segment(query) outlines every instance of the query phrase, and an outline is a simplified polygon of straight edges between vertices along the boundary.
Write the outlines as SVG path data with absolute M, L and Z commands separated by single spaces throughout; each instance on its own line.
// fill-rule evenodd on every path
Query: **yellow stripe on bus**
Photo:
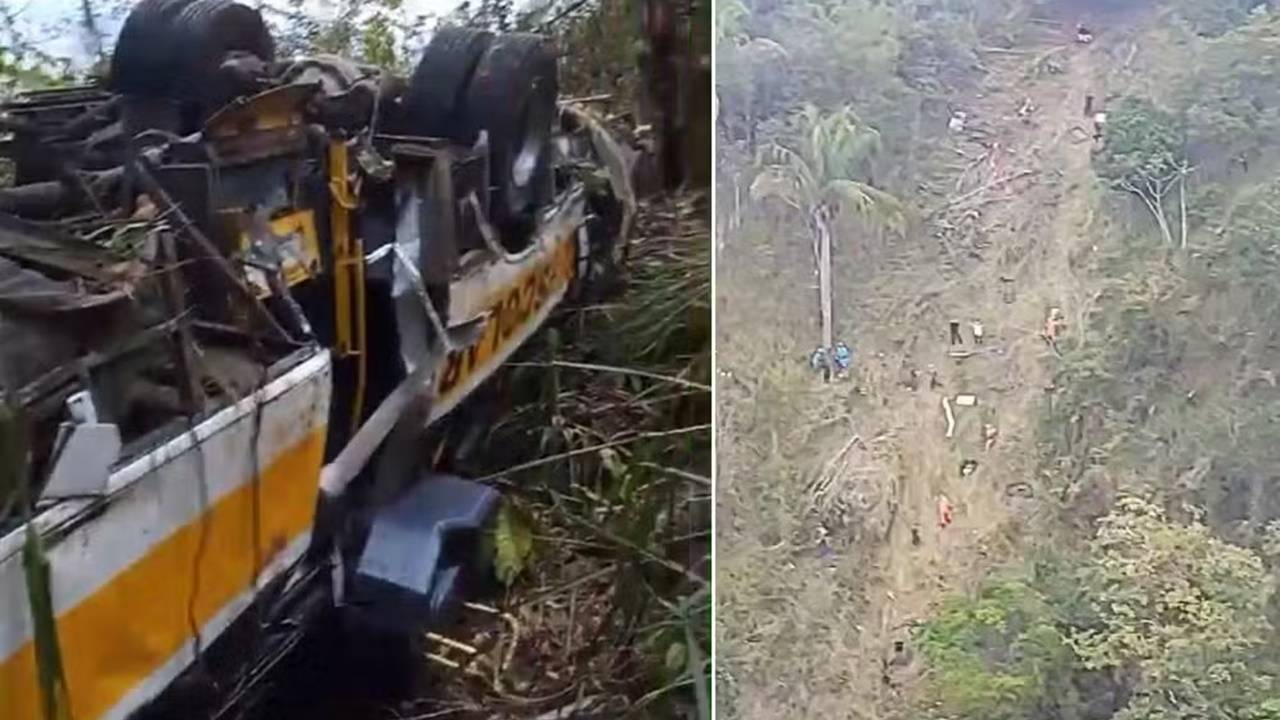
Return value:
M 147 678 L 192 639 L 188 610 L 203 522 L 197 519 L 156 544 L 150 552 L 56 620 L 74 719 L 89 720 L 102 716 L 136 686 Z M 192 607 L 195 623 L 201 627 L 230 601 L 250 588 L 254 569 L 252 524 L 254 483 L 248 482 L 217 502 L 205 515 L 207 537 L 199 573 L 199 592 Z M 265 566 L 290 540 L 310 529 L 313 519 L 326 430 L 321 426 L 283 453 L 259 474 L 260 562 Z M 0 665 L 0 717 L 27 720 L 40 718 L 38 681 L 33 646 L 30 642 Z
M 577 246 L 571 235 L 561 241 L 544 262 L 528 270 L 491 300 L 488 310 L 490 314 L 480 338 L 472 345 L 452 351 L 447 355 L 436 385 L 437 403 L 446 404 L 452 399 L 452 393 L 466 382 L 475 372 L 506 347 L 510 338 L 546 305 L 552 295 L 566 288 L 572 282 L 575 269 Z

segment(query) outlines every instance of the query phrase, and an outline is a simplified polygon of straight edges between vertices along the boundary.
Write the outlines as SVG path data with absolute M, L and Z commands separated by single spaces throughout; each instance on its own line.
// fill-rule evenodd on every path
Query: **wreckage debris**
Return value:
M 625 239 L 636 211 L 629 156 L 587 109 L 558 104 L 557 54 L 543 36 L 462 30 L 437 33 L 470 42 L 431 43 L 410 80 L 324 56 L 277 63 L 267 26 L 256 9 L 226 0 L 145 1 L 133 8 L 120 34 L 106 87 L 62 88 L 25 94 L 3 106 L 13 139 L 0 148 L 14 164 L 15 185 L 0 192 L 0 416 L 25 418 L 30 473 L 0 488 L 0 542 L 12 551 L 56 521 L 91 540 L 111 532 L 146 549 L 176 528 L 203 526 L 215 512 L 231 513 L 221 526 L 255 535 L 210 544 L 189 571 L 217 563 L 236 584 L 200 595 L 236 599 L 201 611 L 291 630 L 252 650 L 245 673 L 272 666 L 271 654 L 345 591 L 380 591 L 380 621 L 442 617 L 457 603 L 466 579 L 443 549 L 446 531 L 477 531 L 496 491 L 475 481 L 425 473 L 416 453 L 426 427 L 464 400 L 566 301 L 595 293 L 626 256 Z M 184 650 L 140 644 L 129 677 L 89 678 L 71 687 L 73 705 L 102 700 L 122 716 L 157 695 L 190 660 Z M 0 628 L 32 643 L 42 664 L 57 649 L 55 633 L 32 635 L 30 626 L 58 628 L 68 609 L 20 602 L 0 608 Z M 48 557 L 55 576 L 117 579 L 133 559 L 66 547 Z M 415 492 L 344 494 L 349 479 L 385 475 L 408 478 Z M 271 618 L 248 617 L 242 599 L 270 586 Z M 156 599 L 156 617 L 182 616 L 186 591 Z M 118 648 L 81 645 L 87 666 L 106 667 Z M 0 554 L 6 584 L 22 577 L 20 552 Z M 199 618 L 190 622 L 196 645 L 220 640 Z M 371 543 L 346 533 L 355 516 L 379 535 Z M 39 687 L 33 682 L 22 700 L 36 708 Z M 112 622 L 122 609 L 108 603 L 97 607 Z M 255 502 L 214 503 L 231 492 Z M 366 554 L 346 568 L 331 559 L 353 555 Z M 385 561 L 413 555 L 415 568 Z M 35 533 L 14 532 L 30 516 Z M 390 321 L 365 323 L 381 309 Z M 52 550 L 66 535 L 49 534 Z

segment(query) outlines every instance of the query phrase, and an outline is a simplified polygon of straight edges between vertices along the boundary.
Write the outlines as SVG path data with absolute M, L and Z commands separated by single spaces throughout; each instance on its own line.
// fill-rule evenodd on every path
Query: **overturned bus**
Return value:
M 444 621 L 487 567 L 475 541 L 495 509 L 495 490 L 463 478 L 435 473 L 423 440 L 565 302 L 614 284 L 635 206 L 629 178 L 629 154 L 588 110 L 558 102 L 556 56 L 540 36 L 439 29 L 408 79 L 334 57 L 275 58 L 271 36 L 256 9 L 227 0 L 142 0 L 127 18 L 102 84 L 26 93 L 2 108 L 15 183 L 0 191 L 0 664 L 0 718 L 136 718 L 249 622 L 261 641 L 220 666 L 220 687 L 242 691 L 271 666 L 322 608 L 345 607 L 381 631 L 409 633 Z M 222 696 L 200 712 L 216 715 Z

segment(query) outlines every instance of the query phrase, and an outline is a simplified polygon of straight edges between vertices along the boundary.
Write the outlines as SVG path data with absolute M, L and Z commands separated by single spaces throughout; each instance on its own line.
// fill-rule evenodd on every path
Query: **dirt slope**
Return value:
M 938 194 L 916 236 L 868 273 L 846 247 L 837 270 L 838 335 L 855 347 L 855 377 L 831 389 L 803 375 L 802 356 L 816 341 L 810 260 L 804 252 L 787 256 L 776 235 L 796 230 L 776 227 L 768 238 L 727 238 L 717 268 L 720 424 L 719 570 L 723 709 L 735 717 L 894 717 L 919 663 L 888 665 L 893 647 L 947 592 L 972 587 L 987 567 L 1019 552 L 1021 520 L 1036 509 L 1036 469 L 1036 424 L 1051 395 L 1055 356 L 1039 334 L 1050 307 L 1062 307 L 1071 333 L 1077 333 L 1096 292 L 1083 271 L 1092 249 L 1097 191 L 1091 167 L 1084 96 L 1106 97 L 1106 76 L 1123 68 L 1129 46 L 1125 33 L 1116 28 L 1088 47 L 1067 42 L 1065 29 L 1041 28 L 1012 51 L 990 54 L 982 93 L 953 101 L 973 119 L 964 135 L 947 138 L 957 164 L 928 183 Z M 981 353 L 960 361 L 948 357 L 948 319 L 961 320 L 969 351 L 969 319 L 981 318 L 987 330 Z M 849 443 L 857 435 L 853 460 L 833 489 L 814 499 L 812 478 L 826 459 Z M 979 405 L 956 409 L 956 437 L 946 439 L 942 397 L 975 394 Z M 941 530 L 937 503 L 943 494 L 955 505 L 955 523 Z M 999 429 L 993 449 L 983 449 L 983 423 Z M 965 458 L 979 461 L 977 473 L 961 478 L 960 465 Z M 1016 112 L 1026 97 L 1037 109 L 1026 122 Z M 922 376 L 915 391 L 903 382 L 912 367 Z M 941 388 L 930 387 L 930 365 L 936 366 Z

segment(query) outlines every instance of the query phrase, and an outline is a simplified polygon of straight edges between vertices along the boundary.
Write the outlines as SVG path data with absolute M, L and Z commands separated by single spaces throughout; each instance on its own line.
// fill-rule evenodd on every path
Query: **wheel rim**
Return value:
M 544 148 L 548 142 L 554 104 L 548 110 L 548 104 L 539 102 L 542 88 L 538 83 L 534 88 L 521 119 L 522 135 L 511 165 L 511 176 L 515 187 L 524 188 L 530 185 L 541 162 Z

